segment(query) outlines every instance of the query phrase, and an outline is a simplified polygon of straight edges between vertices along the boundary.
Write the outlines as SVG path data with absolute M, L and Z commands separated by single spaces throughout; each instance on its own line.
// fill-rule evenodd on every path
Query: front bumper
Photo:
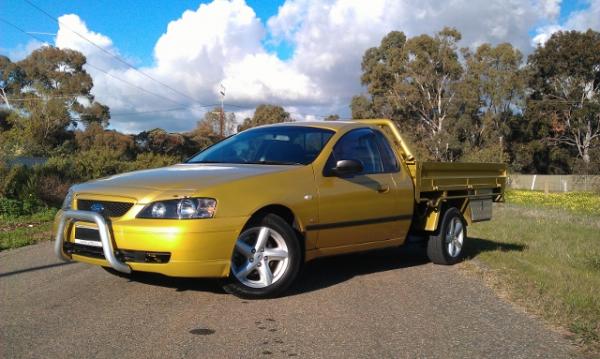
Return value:
M 128 273 L 135 271 L 153 272 L 176 277 L 225 277 L 229 275 L 230 260 L 236 240 L 247 219 L 242 217 L 200 220 L 160 220 L 129 218 L 110 220 L 94 212 L 77 210 L 59 211 L 55 220 L 55 251 L 58 257 L 64 260 L 73 260 L 113 268 L 119 272 Z M 98 229 L 102 245 L 93 254 L 74 250 L 74 228 L 76 224 L 84 224 Z M 169 254 L 166 261 L 143 260 L 145 258 L 154 258 L 158 254 Z

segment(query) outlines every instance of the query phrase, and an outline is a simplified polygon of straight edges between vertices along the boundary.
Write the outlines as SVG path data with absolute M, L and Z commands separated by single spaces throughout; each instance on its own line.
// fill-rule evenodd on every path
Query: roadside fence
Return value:
M 600 175 L 537 175 L 515 174 L 510 174 L 508 181 L 508 188 L 515 189 L 538 190 L 548 192 L 600 192 Z

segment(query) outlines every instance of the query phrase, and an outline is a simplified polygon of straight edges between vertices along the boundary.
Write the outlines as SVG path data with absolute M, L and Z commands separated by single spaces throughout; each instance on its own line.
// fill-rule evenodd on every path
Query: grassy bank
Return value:
M 521 191 L 507 194 L 508 203 L 495 206 L 494 220 L 474 225 L 469 228 L 469 237 L 473 238 L 468 249 L 469 256 L 476 258 L 475 263 L 465 262 L 466 267 L 475 269 L 500 291 L 532 312 L 540 315 L 552 322 L 568 328 L 578 342 L 582 343 L 586 350 L 598 353 L 600 348 L 600 210 L 597 206 L 600 202 L 600 196 L 591 194 L 556 194 L 545 198 L 543 193 L 528 193 Z
M 24 246 L 36 243 L 36 242 L 49 239 L 52 235 L 51 230 L 52 220 L 57 210 L 52 209 L 48 209 L 30 216 L 26 216 L 9 218 L 0 218 L 0 251 Z

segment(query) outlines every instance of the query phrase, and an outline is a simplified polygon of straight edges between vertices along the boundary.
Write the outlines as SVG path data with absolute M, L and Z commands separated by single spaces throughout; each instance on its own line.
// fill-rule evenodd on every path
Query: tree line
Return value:
M 483 44 L 474 49 L 458 49 L 461 33 L 452 28 L 445 28 L 432 36 L 424 35 L 407 38 L 403 32 L 393 31 L 383 38 L 379 46 L 368 49 L 363 56 L 361 81 L 367 90 L 367 94 L 354 97 L 351 104 L 353 118 L 385 117 L 394 119 L 413 144 L 420 158 L 438 161 L 483 161 L 506 162 L 515 172 L 560 174 L 569 173 L 600 173 L 600 33 L 590 30 L 584 32 L 572 31 L 555 33 L 543 46 L 539 46 L 525 59 L 520 51 L 508 43 L 496 45 Z
M 420 159 L 439 161 L 498 161 L 508 163 L 512 171 L 527 173 L 600 173 L 600 32 L 557 32 L 542 46 L 538 46 L 527 58 L 509 43 L 495 45 L 483 44 L 474 49 L 457 47 L 462 35 L 454 28 L 445 28 L 433 35 L 421 35 L 410 38 L 400 31 L 392 31 L 383 38 L 379 46 L 368 49 L 363 56 L 361 82 L 367 92 L 353 98 L 350 106 L 353 118 L 391 118 L 397 123 L 414 148 Z M 77 51 L 46 46 L 32 52 L 23 60 L 14 62 L 5 56 L 0 56 L 0 214 L 6 206 L 34 207 L 38 205 L 58 203 L 70 184 L 129 170 L 162 166 L 178 162 L 228 135 L 256 126 L 293 120 L 283 107 L 268 104 L 258 105 L 252 117 L 238 121 L 233 113 L 221 114 L 218 108 L 208 111 L 192 130 L 184 133 L 171 133 L 159 128 L 128 135 L 109 128 L 111 113 L 109 107 L 97 101 L 91 93 L 94 81 L 84 68 L 86 57 Z M 32 168 L 9 166 L 10 159 L 21 156 L 40 156 L 48 159 L 46 164 Z M 330 115 L 325 120 L 340 120 L 339 115 Z M 222 130 L 220 115 L 224 116 Z

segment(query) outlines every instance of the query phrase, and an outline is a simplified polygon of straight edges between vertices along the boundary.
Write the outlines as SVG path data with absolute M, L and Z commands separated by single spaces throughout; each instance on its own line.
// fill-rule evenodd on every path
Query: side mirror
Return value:
M 363 166 L 361 162 L 356 160 L 349 159 L 347 160 L 340 160 L 336 162 L 336 167 L 332 168 L 331 173 L 336 176 L 347 176 L 357 174 L 363 171 Z

